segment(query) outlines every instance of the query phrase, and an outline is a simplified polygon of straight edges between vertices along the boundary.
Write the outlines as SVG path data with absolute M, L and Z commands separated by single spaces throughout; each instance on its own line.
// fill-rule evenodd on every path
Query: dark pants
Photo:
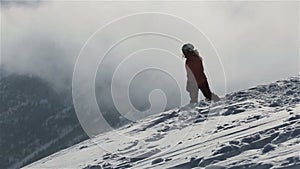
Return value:
M 202 83 L 197 85 L 198 84 L 187 84 L 187 91 L 189 92 L 190 98 L 191 98 L 190 103 L 197 103 L 198 101 L 198 90 L 200 89 L 206 99 L 211 100 L 212 100 L 212 96 L 214 95 L 211 91 L 209 87 L 209 85 L 207 81 L 206 81 Z

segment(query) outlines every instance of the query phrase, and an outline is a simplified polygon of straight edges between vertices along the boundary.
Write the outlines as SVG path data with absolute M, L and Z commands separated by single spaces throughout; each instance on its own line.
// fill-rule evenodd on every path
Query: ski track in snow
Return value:
M 175 109 L 148 117 L 136 123 L 129 124 L 117 130 L 101 134 L 91 140 L 87 140 L 83 142 L 49 156 L 25 167 L 31 169 L 63 168 L 106 169 L 112 168 L 116 169 L 127 168 L 195 168 L 226 169 L 253 168 L 263 169 L 267 168 L 280 169 L 300 169 L 300 163 L 300 89 L 299 76 L 290 79 L 278 81 L 267 85 L 262 85 L 227 95 L 222 102 L 209 104 L 202 101 L 194 109 L 187 106 Z

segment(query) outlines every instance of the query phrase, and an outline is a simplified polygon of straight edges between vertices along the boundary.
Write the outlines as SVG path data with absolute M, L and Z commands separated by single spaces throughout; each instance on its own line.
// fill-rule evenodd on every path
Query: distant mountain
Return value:
M 202 101 L 197 105 L 189 105 L 177 108 L 151 116 L 113 131 L 100 134 L 91 140 L 87 140 L 24 167 L 29 169 L 36 168 L 48 168 L 97 169 L 154 168 L 184 169 L 188 168 L 233 169 L 300 169 L 300 163 L 299 151 L 300 143 L 300 81 L 298 76 L 264 85 L 260 85 L 249 89 L 228 94 L 220 102 L 212 103 Z
M 10 75 L 8 76 L 1 76 L 0 81 L 0 153 L 0 168 L 17 168 L 30 163 L 64 148 L 68 147 L 87 138 L 78 121 L 72 104 L 68 104 L 60 94 L 52 88 L 50 84 L 43 80 L 37 77 L 26 75 Z
M 4 67 L 0 65 L 0 80 L 7 75 L 6 71 L 1 67 Z

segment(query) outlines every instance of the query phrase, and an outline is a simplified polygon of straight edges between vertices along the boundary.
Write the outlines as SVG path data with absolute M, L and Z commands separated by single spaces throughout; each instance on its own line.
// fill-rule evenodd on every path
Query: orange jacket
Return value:
M 186 61 L 185 66 L 187 73 L 187 83 L 195 83 L 195 81 L 196 81 L 198 85 L 206 81 L 208 81 L 207 80 L 206 76 L 204 72 L 204 68 L 202 62 L 202 58 L 198 55 L 195 53 L 191 54 L 187 57 Z

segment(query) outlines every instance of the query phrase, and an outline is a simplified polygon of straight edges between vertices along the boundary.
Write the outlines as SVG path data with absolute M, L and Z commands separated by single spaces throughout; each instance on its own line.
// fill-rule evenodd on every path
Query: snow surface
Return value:
M 256 168 L 260 169 L 269 168 L 289 168 L 300 169 L 300 163 L 300 90 L 299 76 L 286 80 L 279 81 L 266 85 L 262 85 L 246 90 L 226 95 L 223 101 L 210 104 L 202 101 L 193 107 L 192 105 L 174 109 L 157 115 L 150 116 L 138 122 L 129 124 L 117 130 L 101 134 L 92 139 L 80 143 L 24 167 L 25 169 L 70 168 L 92 169 L 103 168 L 197 168 L 219 169 L 224 168 L 232 169 L 239 168 Z

